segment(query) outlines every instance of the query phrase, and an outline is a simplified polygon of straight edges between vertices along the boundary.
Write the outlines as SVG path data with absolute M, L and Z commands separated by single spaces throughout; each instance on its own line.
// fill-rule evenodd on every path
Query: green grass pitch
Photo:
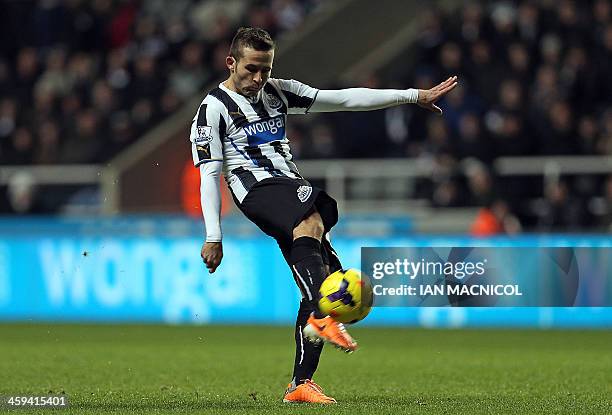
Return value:
M 612 331 L 463 330 L 437 330 L 354 327 L 352 331 L 362 348 L 351 356 L 326 346 L 315 381 L 340 402 L 332 409 L 309 405 L 281 404 L 282 393 L 290 377 L 294 350 L 292 327 L 198 326 L 151 326 L 30 325 L 2 324 L 0 328 L 0 395 L 41 395 L 66 393 L 72 402 L 68 410 L 48 410 L 43 412 L 91 414 L 111 413 L 148 414 L 166 413 L 179 414 L 204 413 L 308 414 L 312 413 L 359 414 L 612 414 Z M 19 414 L 42 412 L 21 409 L 9 412 Z

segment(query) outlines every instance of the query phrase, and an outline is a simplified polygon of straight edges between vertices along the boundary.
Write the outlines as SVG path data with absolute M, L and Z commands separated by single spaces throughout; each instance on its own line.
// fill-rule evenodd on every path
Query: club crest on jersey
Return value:
M 255 121 L 247 124 L 243 127 L 243 131 L 246 133 L 249 145 L 251 146 L 258 145 L 274 141 L 281 141 L 285 136 L 285 124 L 284 115 L 279 115 L 279 116 L 262 120 Z
M 199 144 L 202 143 L 207 143 L 211 142 L 213 138 L 212 133 L 212 127 L 210 126 L 197 126 L 197 128 L 195 142 Z
M 271 109 L 277 109 L 281 107 L 283 105 L 282 104 L 281 100 L 274 95 L 272 94 L 266 94 L 267 100 L 269 105 Z
M 303 185 L 298 187 L 297 192 L 298 199 L 303 203 L 306 202 L 311 195 L 312 193 L 312 187 L 310 186 Z

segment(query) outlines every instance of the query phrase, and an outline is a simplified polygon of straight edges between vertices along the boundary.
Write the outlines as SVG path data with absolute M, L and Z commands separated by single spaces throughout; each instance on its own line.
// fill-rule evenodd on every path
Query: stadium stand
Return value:
M 442 119 L 410 106 L 356 115 L 348 113 L 293 119 L 288 132 L 294 153 L 298 159 L 416 157 L 433 160 L 437 174 L 403 193 L 403 197 L 425 199 L 434 207 L 479 207 L 506 206 L 528 229 L 553 230 L 608 229 L 612 215 L 612 175 L 567 176 L 547 186 L 533 180 L 496 177 L 492 165 L 500 156 L 555 155 L 610 155 L 612 151 L 612 81 L 612 37 L 611 6 L 608 0 L 550 2 L 521 0 L 516 2 L 469 2 L 457 13 L 448 13 L 436 8 L 424 8 L 416 41 L 410 44 L 410 59 L 399 59 L 362 79 L 361 86 L 382 87 L 429 86 L 452 72 L 461 75 L 461 87 L 441 104 L 446 114 Z M 0 164 L 104 163 L 172 113 L 202 88 L 224 75 L 223 59 L 236 26 L 243 24 L 265 27 L 275 36 L 295 29 L 321 3 L 315 0 L 225 1 L 152 1 L 8 1 L 0 21 Z
M 250 2 L 246 1 L 122 1 L 100 0 L 30 1 L 3 1 L 0 25 L 0 164 L 98 163 L 109 159 L 179 107 L 188 98 L 199 92 L 207 83 L 225 74 L 224 58 L 236 28 L 241 25 L 253 25 L 265 27 L 275 36 L 299 26 L 305 16 L 317 6 L 316 1 L 278 0 Z
M 444 174 L 428 182 L 410 197 L 426 197 L 435 206 L 489 206 L 502 196 L 531 229 L 567 231 L 611 225 L 606 220 L 611 208 L 608 188 L 612 176 L 584 176 L 564 178 L 545 189 L 533 180 L 502 180 L 490 171 L 493 160 L 503 156 L 593 155 L 608 156 L 612 153 L 612 77 L 612 25 L 609 0 L 579 2 L 569 1 L 468 2 L 458 13 L 447 13 L 435 8 L 424 11 L 416 45 L 410 45 L 410 59 L 399 59 L 378 72 L 364 77 L 363 87 L 397 87 L 411 84 L 425 89 L 451 74 L 461 74 L 461 86 L 441 104 L 445 114 L 443 118 L 426 113 L 415 107 L 405 106 L 372 113 L 355 114 L 349 113 L 328 115 L 313 126 L 306 123 L 294 125 L 303 158 L 409 157 L 432 158 Z

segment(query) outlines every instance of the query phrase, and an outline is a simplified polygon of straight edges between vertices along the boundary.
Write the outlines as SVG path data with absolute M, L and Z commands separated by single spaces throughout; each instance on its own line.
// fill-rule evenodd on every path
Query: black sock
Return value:
M 303 383 L 307 379 L 312 379 L 318 365 L 323 346 L 323 343 L 315 344 L 304 338 L 303 334 L 303 330 L 307 322 L 308 317 L 313 311 L 311 303 L 305 299 L 302 299 L 296 320 L 295 331 L 296 352 L 295 357 L 293 373 L 293 380 L 296 385 Z
M 330 240 L 326 237 L 327 235 L 322 238 L 322 255 L 324 262 L 329 268 L 329 273 L 330 275 L 335 272 L 343 268 L 339 258 L 335 250 L 332 246 Z
M 326 271 L 321 254 L 321 243 L 315 238 L 305 236 L 296 239 L 293 243 L 290 255 L 290 265 L 293 273 L 304 298 L 311 304 L 311 308 L 314 312 L 317 319 L 326 316 L 319 311 L 318 302 L 320 296 L 319 289 L 323 281 L 326 277 Z

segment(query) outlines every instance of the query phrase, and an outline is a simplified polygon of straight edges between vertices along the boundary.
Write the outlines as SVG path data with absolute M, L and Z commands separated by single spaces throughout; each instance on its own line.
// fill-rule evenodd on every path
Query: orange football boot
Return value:
M 357 348 L 357 344 L 345 329 L 343 324 L 334 320 L 329 316 L 318 319 L 317 320 L 312 312 L 303 331 L 304 337 L 311 341 L 316 343 L 322 341 L 330 343 L 348 353 L 354 352 Z
M 315 383 L 308 379 L 303 383 L 295 386 L 294 382 L 289 384 L 285 393 L 283 400 L 284 403 L 310 403 L 329 404 L 336 403 L 335 399 L 327 396 L 323 393 L 322 388 Z

